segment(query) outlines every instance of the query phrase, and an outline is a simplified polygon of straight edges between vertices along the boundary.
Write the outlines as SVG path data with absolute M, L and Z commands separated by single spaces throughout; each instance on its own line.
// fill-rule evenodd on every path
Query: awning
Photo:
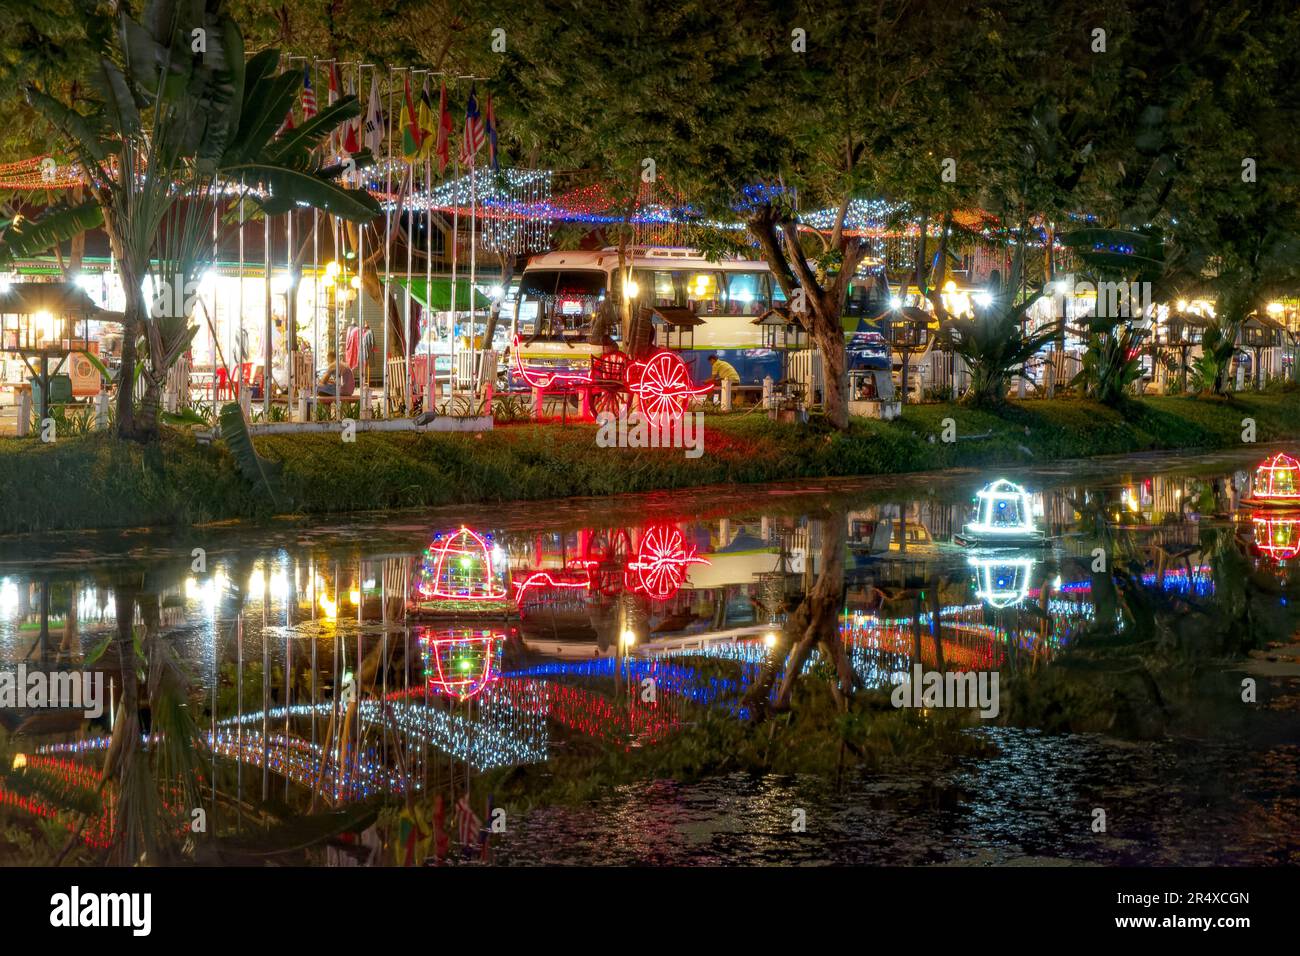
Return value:
M 423 306 L 434 311 L 449 311 L 451 307 L 451 294 L 452 284 L 450 279 L 434 278 L 431 284 L 423 277 L 413 277 L 409 279 L 402 277 L 394 277 L 399 285 L 408 287 L 413 298 Z M 474 294 L 474 310 L 491 308 L 492 299 L 473 289 L 467 279 L 458 279 L 456 283 L 456 311 L 469 311 L 471 290 Z M 430 299 L 430 288 L 432 295 L 432 303 Z

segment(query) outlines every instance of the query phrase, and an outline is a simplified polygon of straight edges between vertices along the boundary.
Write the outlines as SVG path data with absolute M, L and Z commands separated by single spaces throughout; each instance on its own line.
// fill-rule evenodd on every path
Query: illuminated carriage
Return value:
M 638 409 L 647 422 L 659 427 L 667 426 L 680 419 L 693 399 L 711 391 L 712 384 L 695 385 L 691 380 L 686 364 L 677 353 L 666 350 L 651 351 L 642 359 L 634 361 L 621 351 L 611 351 L 592 357 L 589 366 L 574 368 L 527 364 L 522 357 L 521 340 L 516 336 L 513 348 L 516 375 L 533 391 L 535 398 L 535 417 L 540 417 L 544 398 L 549 395 L 562 396 L 566 402 L 570 396 L 578 396 L 580 417 L 587 420 L 609 416 L 616 418 L 630 414 L 634 397 Z
M 566 562 L 564 567 L 541 569 L 516 576 L 513 582 L 516 603 L 523 615 L 532 604 L 543 605 L 547 594 L 574 592 L 611 597 L 623 592 L 637 593 L 659 603 L 672 598 L 685 583 L 691 565 L 709 565 L 708 559 L 700 557 L 681 529 L 671 524 L 656 524 L 645 528 L 637 539 L 634 555 L 631 543 L 634 535 L 622 529 L 588 532 L 579 545 L 579 556 Z

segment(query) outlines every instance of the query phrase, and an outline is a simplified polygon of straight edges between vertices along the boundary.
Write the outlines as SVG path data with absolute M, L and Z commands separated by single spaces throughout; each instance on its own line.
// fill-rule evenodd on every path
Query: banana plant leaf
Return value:
M 229 403 L 222 407 L 220 415 L 221 436 L 235 460 L 242 476 L 255 487 L 266 492 L 273 505 L 278 507 L 279 503 L 272 484 L 272 478 L 279 470 L 279 464 L 258 456 L 240 406 L 234 403 Z
M 103 221 L 102 209 L 93 200 L 74 205 L 62 202 L 51 207 L 37 219 L 21 221 L 10 226 L 0 241 L 0 263 L 38 255 L 90 229 L 98 227 Z

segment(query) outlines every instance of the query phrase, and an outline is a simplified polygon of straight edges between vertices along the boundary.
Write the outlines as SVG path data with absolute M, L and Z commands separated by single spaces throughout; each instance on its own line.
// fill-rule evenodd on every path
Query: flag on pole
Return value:
M 499 162 L 497 128 L 494 112 L 493 101 L 490 91 L 487 96 L 486 119 L 486 132 L 489 149 L 490 168 L 494 171 L 499 170 Z
M 276 132 L 276 138 L 294 129 L 295 128 L 293 112 L 293 104 L 291 100 L 285 119 Z
M 336 63 L 331 63 L 328 72 L 327 104 L 331 106 L 337 102 L 340 96 L 340 87 Z M 345 134 L 342 127 L 336 127 L 329 135 L 329 151 L 332 155 L 342 151 L 343 141 Z
M 469 804 L 467 795 L 462 795 L 456 803 L 456 814 L 459 840 L 463 848 L 468 851 L 477 845 L 481 822 L 475 814 Z
M 359 131 L 359 119 L 347 123 L 344 130 L 342 147 L 343 151 L 349 154 L 355 154 L 361 152 L 361 145 Z M 352 96 L 354 92 L 350 79 L 347 85 L 347 95 Z
M 404 76 L 404 94 L 406 113 L 406 122 L 403 129 L 402 146 L 403 159 L 409 163 L 414 162 L 419 158 L 422 148 L 424 135 L 419 123 L 412 96 L 409 80 L 409 71 Z
M 365 118 L 364 135 L 364 145 L 369 150 L 373 157 L 378 158 L 381 154 L 385 131 L 385 127 L 378 82 L 377 73 L 372 75 L 369 104 Z
M 419 98 L 418 117 L 418 126 L 422 136 L 422 140 L 419 152 L 419 159 L 426 160 L 431 158 L 435 145 L 435 127 L 434 107 L 431 97 L 428 78 L 426 75 Z
M 485 138 L 485 132 L 483 120 L 478 108 L 476 94 L 476 87 L 472 87 L 467 105 L 464 135 L 459 157 L 462 164 L 468 167 L 473 167 L 478 153 L 484 144 Z
M 449 108 L 447 91 L 445 81 L 441 83 L 439 115 L 435 151 L 438 158 L 438 171 L 440 175 L 444 174 L 451 161 L 450 152 L 450 145 L 453 126 L 451 114 Z
M 301 101 L 304 121 L 310 120 L 317 115 L 317 100 L 312 84 L 310 66 L 304 68 L 304 84 Z

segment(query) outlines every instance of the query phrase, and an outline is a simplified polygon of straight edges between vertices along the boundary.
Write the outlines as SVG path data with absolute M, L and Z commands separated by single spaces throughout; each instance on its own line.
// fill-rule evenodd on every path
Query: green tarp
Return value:
M 451 307 L 451 280 L 435 278 L 431 284 L 431 292 L 432 302 L 430 302 L 430 284 L 424 277 L 413 277 L 409 280 L 404 277 L 394 277 L 399 285 L 408 286 L 414 299 L 422 305 L 435 311 L 448 311 Z M 456 283 L 456 311 L 469 311 L 471 286 L 468 280 L 458 279 Z M 479 292 L 474 291 L 475 308 L 480 310 L 490 308 L 491 299 Z

